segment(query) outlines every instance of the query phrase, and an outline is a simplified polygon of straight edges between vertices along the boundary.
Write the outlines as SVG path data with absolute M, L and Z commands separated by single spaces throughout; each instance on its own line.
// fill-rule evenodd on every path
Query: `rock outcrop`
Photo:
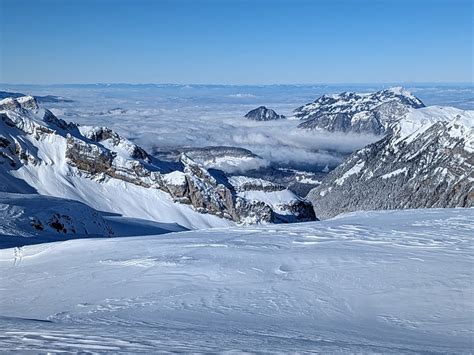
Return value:
M 261 106 L 248 112 L 244 117 L 251 120 L 260 121 L 268 121 L 275 120 L 283 119 L 287 118 L 283 115 L 277 114 L 274 110 L 266 108 L 265 106 Z

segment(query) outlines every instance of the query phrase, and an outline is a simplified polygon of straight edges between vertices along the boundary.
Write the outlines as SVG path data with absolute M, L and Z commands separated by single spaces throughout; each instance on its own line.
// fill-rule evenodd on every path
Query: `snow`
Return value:
M 301 198 L 291 191 L 269 181 L 257 178 L 252 178 L 244 176 L 233 176 L 228 179 L 230 184 L 234 187 L 238 196 L 250 201 L 261 201 L 272 207 L 273 210 L 281 214 L 288 215 L 292 212 L 288 210 L 288 206 L 297 201 L 301 200 Z
M 212 215 L 199 213 L 187 205 L 175 203 L 170 195 L 153 187 L 149 188 L 136 185 L 103 175 L 99 175 L 92 179 L 67 163 L 66 155 L 67 137 L 75 138 L 60 131 L 59 127 L 47 123 L 44 119 L 45 110 L 2 111 L 21 129 L 32 134 L 26 134 L 6 125 L 0 124 L 0 134 L 11 137 L 21 142 L 21 148 L 30 153 L 28 158 L 33 160 L 12 171 L 1 171 L 3 175 L 10 175 L 14 178 L 23 180 L 28 186 L 14 192 L 31 193 L 31 186 L 38 194 L 79 201 L 97 210 L 121 215 L 125 217 L 144 219 L 165 224 L 176 223 L 187 229 L 231 226 L 234 222 Z M 134 144 L 120 136 L 116 144 L 109 138 L 93 148 L 103 150 L 102 146 L 110 148 L 118 155 L 114 161 L 114 166 L 126 167 L 136 163 L 129 158 Z M 7 181 L 0 184 L 9 192 L 13 192 L 12 186 L 19 184 Z M 57 133 L 48 133 L 38 134 L 37 129 L 43 129 L 48 126 Z M 86 134 L 92 134 L 96 128 L 88 127 L 79 127 Z M 175 174 L 169 177 L 177 179 L 179 174 Z M 26 102 L 27 100 L 16 99 L 17 102 Z
M 342 185 L 347 178 L 353 175 L 357 174 L 361 172 L 365 164 L 365 162 L 363 161 L 359 161 L 351 168 L 346 172 L 345 171 L 344 175 L 334 181 L 337 185 Z
M 241 191 L 237 193 L 237 195 L 248 200 L 253 201 L 261 201 L 273 207 L 277 205 L 281 205 L 290 203 L 290 202 L 298 200 L 298 197 L 294 193 L 289 190 L 273 191 L 262 191 L 251 190 L 247 191 Z
M 164 351 L 206 352 L 263 352 L 382 353 L 439 352 L 468 353 L 472 351 L 474 304 L 472 296 L 472 244 L 474 209 L 435 209 L 353 213 L 322 222 L 247 228 L 234 227 L 141 237 L 75 240 L 0 250 L 0 334 L 0 347 L 5 351 L 58 352 L 155 352 Z
M 177 223 L 182 226 L 189 229 L 230 226 L 233 222 L 212 215 L 196 213 L 190 206 L 174 203 L 170 195 L 160 190 L 139 186 L 119 180 L 106 177 L 99 183 L 88 178 L 69 173 L 58 174 L 56 170 L 49 165 L 42 165 L 37 167 L 24 166 L 14 173 L 14 176 L 20 178 L 37 189 L 39 194 L 72 199 L 85 203 L 101 211 L 116 213 L 127 217 L 144 219 L 164 223 Z
M 415 101 L 418 101 L 418 97 L 417 99 L 411 92 L 407 90 L 402 87 L 393 87 L 386 90 L 386 91 L 390 92 L 396 95 L 403 96 L 404 96 Z
M 431 125 L 438 122 L 457 123 L 469 128 L 474 127 L 474 110 L 461 110 L 453 107 L 437 106 L 428 107 L 410 111 L 407 115 L 397 122 L 399 139 L 396 141 L 404 140 L 408 143 L 414 140 L 418 136 L 428 129 Z M 454 129 L 453 134 L 456 132 Z
M 177 171 L 173 171 L 173 172 L 166 174 L 163 175 L 163 180 L 168 184 L 179 186 L 185 185 L 186 181 L 186 176 L 183 172 Z
M 321 180 L 311 179 L 313 178 L 302 176 L 297 176 L 296 179 L 299 183 L 308 184 L 318 185 L 321 184 Z M 325 171 L 323 170 L 323 172 L 327 172 Z
M 254 178 L 245 176 L 232 176 L 228 178 L 229 183 L 238 191 L 247 189 L 252 186 L 254 190 L 255 189 L 278 188 L 278 185 L 266 180 L 258 178 Z M 282 189 L 284 188 L 279 188 Z
M 396 176 L 400 174 L 407 174 L 408 170 L 405 166 L 404 168 L 397 169 L 389 173 L 385 174 L 380 177 L 383 179 L 388 179 L 392 177 Z

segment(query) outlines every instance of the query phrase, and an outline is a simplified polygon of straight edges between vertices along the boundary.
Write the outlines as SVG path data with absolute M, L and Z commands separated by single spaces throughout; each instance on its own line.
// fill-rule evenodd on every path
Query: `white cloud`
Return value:
M 40 95 L 50 94 L 59 95 L 76 100 L 74 103 L 52 103 L 47 105 L 62 118 L 84 124 L 109 126 L 149 150 L 153 148 L 198 147 L 217 145 L 235 146 L 246 148 L 259 155 L 267 161 L 293 166 L 336 165 L 349 153 L 375 140 L 374 136 L 307 131 L 295 128 L 300 121 L 282 120 L 267 122 L 256 122 L 242 118 L 248 111 L 260 105 L 265 105 L 288 117 L 294 108 L 311 101 L 323 93 L 329 93 L 347 90 L 370 91 L 378 88 L 331 87 L 325 86 L 225 87 L 194 87 L 190 90 L 173 87 L 146 88 L 138 87 L 78 87 L 46 87 L 15 88 L 17 91 Z M 419 88 L 409 87 L 423 99 L 423 94 L 428 95 L 427 103 L 450 100 L 454 103 L 466 98 L 473 88 L 459 88 L 456 95 L 453 87 Z M 117 107 L 124 110 L 118 110 L 108 111 Z

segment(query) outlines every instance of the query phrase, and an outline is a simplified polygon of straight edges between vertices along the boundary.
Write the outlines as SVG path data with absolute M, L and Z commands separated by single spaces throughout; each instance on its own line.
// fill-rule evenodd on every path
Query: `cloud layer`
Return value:
M 48 105 L 59 117 L 83 124 L 109 126 L 149 150 L 156 148 L 169 149 L 180 147 L 235 146 L 248 149 L 270 162 L 285 166 L 309 169 L 318 169 L 326 165 L 335 166 L 348 154 L 379 138 L 370 135 L 348 134 L 308 131 L 296 128 L 299 122 L 294 120 L 282 120 L 267 122 L 250 121 L 242 118 L 248 111 L 260 105 L 265 105 L 274 109 L 279 113 L 290 116 L 293 109 L 316 98 L 324 93 L 347 91 L 374 91 L 381 87 L 304 86 L 235 87 L 231 86 L 135 86 L 131 85 L 115 86 L 89 86 L 72 87 L 22 87 L 14 89 L 31 94 L 50 94 L 59 95 L 73 99 L 74 103 L 53 103 Z M 409 88 L 428 104 L 447 104 L 451 103 L 471 106 L 472 87 L 429 87 Z

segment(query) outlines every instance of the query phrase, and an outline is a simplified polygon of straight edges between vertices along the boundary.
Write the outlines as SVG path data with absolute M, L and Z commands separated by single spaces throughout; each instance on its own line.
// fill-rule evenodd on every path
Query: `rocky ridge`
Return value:
M 302 106 L 298 108 L 294 111 L 294 118 L 299 119 L 304 121 L 297 127 L 311 130 L 318 129 L 330 131 L 363 133 L 370 134 L 381 135 L 386 133 L 392 123 L 412 109 L 416 109 L 424 107 L 423 103 L 408 91 L 399 87 L 395 87 L 368 94 L 362 94 L 351 92 L 346 92 L 334 95 L 324 95 L 313 102 Z

